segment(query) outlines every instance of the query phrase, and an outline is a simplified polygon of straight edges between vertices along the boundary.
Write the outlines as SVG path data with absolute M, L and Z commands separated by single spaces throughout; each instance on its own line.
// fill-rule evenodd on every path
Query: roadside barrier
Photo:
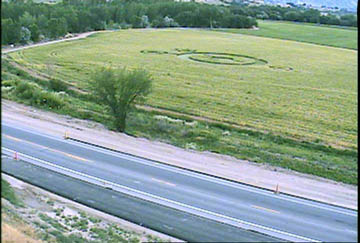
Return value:
M 68 139 L 69 138 L 67 130 L 66 132 L 65 130 L 64 139 Z
M 19 160 L 17 152 L 15 151 L 14 155 L 13 159 L 14 157 L 14 160 Z
M 274 193 L 277 194 L 279 194 L 279 184 L 277 184 L 276 188 Z

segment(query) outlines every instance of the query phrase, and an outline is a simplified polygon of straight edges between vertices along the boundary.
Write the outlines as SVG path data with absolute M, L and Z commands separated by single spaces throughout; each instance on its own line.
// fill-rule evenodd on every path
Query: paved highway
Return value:
M 33 129 L 16 124 L 2 123 L 2 149 L 8 151 L 16 151 L 20 154 L 29 155 L 39 161 L 46 161 L 85 175 L 104 180 L 115 185 L 120 185 L 147 197 L 153 197 L 156 202 L 216 221 L 225 223 L 229 225 L 238 226 L 293 241 L 338 241 L 353 242 L 357 241 L 357 211 L 342 208 L 282 195 L 276 195 L 271 192 L 183 170 L 151 161 L 86 145 L 56 137 L 50 136 L 44 133 L 32 131 Z M 205 227 L 202 231 L 208 231 Z
M 20 179 L 80 203 L 149 228 L 190 242 L 237 242 L 241 241 L 246 242 L 279 242 L 279 240 L 274 238 L 240 229 L 236 227 L 186 213 L 143 200 L 121 193 L 88 183 L 80 181 L 76 179 L 32 165 L 26 162 L 11 160 L 13 159 L 3 159 L 3 171 Z

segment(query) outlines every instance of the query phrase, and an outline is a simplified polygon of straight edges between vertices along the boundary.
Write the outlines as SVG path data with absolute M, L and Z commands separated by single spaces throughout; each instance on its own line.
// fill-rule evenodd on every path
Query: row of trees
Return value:
M 253 6 L 238 4 L 234 3 L 230 9 L 232 13 L 242 14 L 246 14 L 257 19 L 277 20 L 281 20 L 301 22 L 315 23 L 332 25 L 351 26 L 357 27 L 357 16 L 353 14 L 346 14 L 339 16 L 334 14 L 322 15 L 319 10 L 313 9 L 304 8 L 302 7 L 288 8 L 277 6 L 263 5 L 257 6 Z
M 56 4 L 35 3 L 30 0 L 10 0 L 2 2 L 1 15 L 2 21 L 1 26 L 2 44 L 28 43 L 30 41 L 36 42 L 43 39 L 52 39 L 63 36 L 67 33 L 77 33 L 94 30 L 115 29 L 121 28 L 174 27 L 249 28 L 257 25 L 256 19 L 283 20 L 347 26 L 357 26 L 357 16 L 349 14 L 340 16 L 331 15 L 323 16 L 318 10 L 301 8 L 288 8 L 267 5 L 255 6 L 242 5 L 235 3 L 228 7 L 190 2 L 176 2 L 172 0 L 114 0 L 110 1 L 104 0 L 64 0 L 60 3 Z
M 122 28 L 138 28 L 153 27 L 157 28 L 166 27 L 208 27 L 239 28 L 249 28 L 257 25 L 255 18 L 250 17 L 245 14 L 238 14 L 231 11 L 229 7 L 195 3 L 196 2 L 175 2 L 171 0 L 153 0 L 137 1 L 115 0 L 111 1 L 101 0 L 91 0 L 87 1 L 75 0 L 64 0 L 60 3 L 54 4 L 35 3 L 31 1 L 15 0 L 11 0 L 8 2 L 2 2 L 1 14 L 2 22 L 2 44 L 25 43 L 31 41 L 36 42 L 42 39 L 51 39 L 63 36 L 67 33 L 77 33 L 94 30 L 98 30 Z

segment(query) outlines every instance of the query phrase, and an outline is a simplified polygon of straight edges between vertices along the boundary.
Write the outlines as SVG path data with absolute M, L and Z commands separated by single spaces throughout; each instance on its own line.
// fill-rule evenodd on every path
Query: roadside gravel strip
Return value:
M 2 158 L 2 171 L 19 179 L 75 201 L 91 207 L 125 219 L 148 228 L 188 241 L 205 242 L 237 242 L 241 241 L 246 242 L 279 242 L 279 239 L 251 231 L 232 226 L 228 224 L 218 222 L 201 217 L 137 198 L 114 190 L 107 189 L 102 186 L 96 185 L 72 178 L 50 170 L 43 168 L 21 161 L 17 161 L 10 159 Z

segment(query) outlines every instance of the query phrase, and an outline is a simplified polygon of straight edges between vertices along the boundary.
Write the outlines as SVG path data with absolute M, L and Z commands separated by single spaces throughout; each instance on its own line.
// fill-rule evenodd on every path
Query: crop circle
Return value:
M 268 62 L 267 61 L 253 57 L 244 55 L 228 53 L 206 52 L 192 52 L 194 53 L 190 53 L 180 54 L 179 56 L 189 60 L 206 63 L 212 64 L 229 65 L 248 65 L 261 64 L 265 64 Z
M 265 60 L 245 55 L 229 53 L 207 52 L 200 52 L 195 50 L 185 49 L 179 49 L 177 48 L 169 52 L 165 51 L 142 50 L 141 53 L 146 54 L 164 54 L 175 55 L 183 59 L 188 60 L 204 63 L 212 64 L 225 65 L 263 65 L 269 63 Z

